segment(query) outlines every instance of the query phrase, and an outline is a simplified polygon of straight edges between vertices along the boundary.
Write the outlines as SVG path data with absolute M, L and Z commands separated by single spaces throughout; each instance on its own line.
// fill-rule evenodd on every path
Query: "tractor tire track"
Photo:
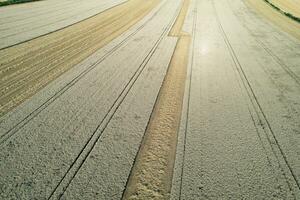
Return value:
M 214 2 L 213 1 L 213 5 L 215 13 L 216 18 L 219 25 L 220 31 L 233 61 L 237 72 L 238 72 L 239 76 L 242 81 L 244 88 L 250 100 L 255 111 L 257 116 L 258 116 L 260 121 L 266 125 L 266 129 L 271 133 L 271 139 L 267 133 L 267 136 L 269 143 L 272 148 L 273 152 L 279 163 L 283 171 L 284 166 L 283 168 L 281 165 L 280 159 L 283 159 L 285 164 L 289 171 L 289 172 L 293 179 L 293 181 L 297 186 L 299 191 L 300 185 L 293 169 L 289 163 L 287 157 L 284 152 L 280 144 L 277 139 L 273 130 L 261 106 L 251 85 L 235 52 L 224 30 L 218 15 Z M 278 155 L 278 151 L 279 153 L 281 155 Z M 256 124 L 253 125 L 256 127 Z M 273 140 L 274 142 L 270 141 Z M 289 182 L 288 180 L 285 181 Z M 291 188 L 290 184 L 289 185 Z

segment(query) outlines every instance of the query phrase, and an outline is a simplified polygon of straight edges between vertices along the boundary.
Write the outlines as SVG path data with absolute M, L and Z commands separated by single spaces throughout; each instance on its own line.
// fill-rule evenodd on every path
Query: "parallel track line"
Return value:
M 288 168 L 293 179 L 298 188 L 299 189 L 300 189 L 300 185 L 298 181 L 294 171 L 288 161 L 287 157 L 284 152 L 277 138 L 276 137 L 274 132 L 262 108 L 252 87 L 241 64 L 238 59 L 236 54 L 224 30 L 220 20 L 215 6 L 214 2 L 213 0 L 213 5 L 215 12 L 216 18 L 219 25 L 220 31 L 223 37 L 224 41 L 226 45 L 237 70 L 243 83 L 248 96 L 253 104 L 254 110 L 256 107 L 260 110 L 257 111 L 258 118 L 261 114 L 263 118 L 262 120 L 266 123 L 267 127 L 271 134 L 273 139 L 274 139 L 276 147 L 277 147 L 285 163 Z M 269 135 L 267 135 L 268 140 L 272 148 L 274 154 L 277 158 L 277 155 L 274 149 L 274 145 L 272 145 L 272 143 L 269 137 Z

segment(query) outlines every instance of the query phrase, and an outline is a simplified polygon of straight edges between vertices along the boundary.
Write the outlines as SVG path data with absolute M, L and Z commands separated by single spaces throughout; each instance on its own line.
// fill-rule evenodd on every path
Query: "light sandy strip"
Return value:
M 179 38 L 166 76 L 162 86 L 149 123 L 140 149 L 138 154 L 124 194 L 123 199 L 169 199 L 172 179 L 173 169 L 175 157 L 177 138 L 177 134 L 181 116 L 182 105 L 185 86 L 189 49 L 191 39 L 189 35 L 182 33 L 182 28 L 189 5 L 189 0 L 184 0 L 180 13 L 176 21 L 169 34 L 170 36 Z

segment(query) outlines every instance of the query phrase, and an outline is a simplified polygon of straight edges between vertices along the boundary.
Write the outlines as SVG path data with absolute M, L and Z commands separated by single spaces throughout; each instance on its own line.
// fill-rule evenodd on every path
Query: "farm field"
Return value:
M 294 21 L 278 12 L 263 0 L 73 0 L 45 0 L 29 3 L 0 7 L 0 199 L 158 199 L 300 199 L 300 23 Z M 298 16 L 297 0 L 271 0 L 279 7 Z

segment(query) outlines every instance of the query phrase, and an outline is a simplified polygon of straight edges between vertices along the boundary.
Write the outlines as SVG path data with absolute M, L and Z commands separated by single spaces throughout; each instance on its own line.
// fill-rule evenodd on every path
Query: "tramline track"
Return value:
M 256 113 L 256 115 L 260 122 L 266 125 L 267 130 L 264 129 L 264 133 L 268 136 L 267 137 L 269 144 L 272 148 L 273 153 L 277 160 L 282 170 L 284 171 L 284 165 L 283 167 L 279 159 L 283 159 L 285 164 L 294 180 L 294 182 L 297 186 L 298 188 L 298 192 L 300 189 L 300 185 L 293 169 L 289 163 L 285 154 L 269 122 L 263 110 L 251 85 L 235 52 L 224 30 L 218 15 L 215 5 L 214 1 L 212 2 L 215 13 L 216 18 L 220 29 L 220 33 L 221 33 L 232 59 L 237 72 L 242 82 L 244 88 Z M 292 188 L 286 175 L 285 174 L 286 181 L 291 189 L 292 191 Z M 271 132 L 271 139 L 267 132 Z M 256 124 L 254 123 L 254 124 L 256 128 Z M 274 142 L 270 141 L 273 140 Z M 280 155 L 277 154 L 279 153 Z

